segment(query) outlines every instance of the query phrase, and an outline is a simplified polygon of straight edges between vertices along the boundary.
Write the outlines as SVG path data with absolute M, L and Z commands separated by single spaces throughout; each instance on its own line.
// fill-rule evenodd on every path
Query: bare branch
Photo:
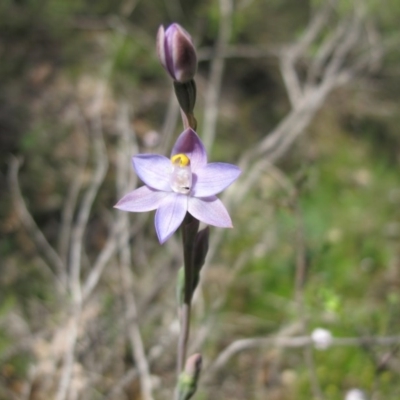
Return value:
M 71 270 L 70 283 L 71 291 L 75 302 L 80 302 L 82 297 L 80 283 L 81 260 L 84 236 L 86 228 L 93 202 L 104 179 L 108 166 L 108 160 L 102 130 L 101 111 L 106 83 L 102 82 L 99 86 L 96 98 L 97 102 L 97 108 L 96 113 L 91 122 L 93 135 L 92 139 L 96 164 L 94 174 L 89 186 L 82 200 L 78 214 L 77 220 L 72 232 L 70 264 L 70 272 Z
M 112 400 L 118 395 L 137 377 L 138 373 L 138 368 L 132 368 L 126 372 L 111 389 L 104 397 L 103 400 Z M 163 353 L 166 350 L 171 347 L 171 340 L 175 340 L 175 335 L 168 335 L 164 340 L 160 339 L 154 347 L 150 349 L 148 358 L 150 363 L 153 364 Z
M 299 348 L 312 345 L 314 342 L 310 336 L 286 337 L 281 337 L 255 338 L 241 339 L 233 342 L 221 352 L 213 364 L 209 368 L 207 371 L 207 376 L 215 376 L 218 370 L 225 366 L 229 360 L 239 352 L 256 348 L 278 347 L 291 348 Z M 352 337 L 346 338 L 333 338 L 329 346 L 357 346 L 374 345 L 389 346 L 400 343 L 400 336 L 389 336 L 385 337 L 379 336 L 373 336 L 371 337 L 357 338 Z
M 21 222 L 29 233 L 36 246 L 47 262 L 50 270 L 56 281 L 58 289 L 65 293 L 66 287 L 66 271 L 65 266 L 60 257 L 47 240 L 37 225 L 25 204 L 20 189 L 18 177 L 18 173 L 20 165 L 20 161 L 16 157 L 11 157 L 9 167 L 9 182 L 14 204 Z
M 83 285 L 82 292 L 83 301 L 86 301 L 89 297 L 97 285 L 105 268 L 110 260 L 116 253 L 118 246 L 118 236 L 120 232 L 124 227 L 124 223 L 120 221 L 117 217 L 113 224 L 105 246 L 103 247 Z M 149 217 L 145 214 L 136 217 L 136 223 L 130 228 L 130 236 L 134 236 L 138 232 L 139 232 Z
M 70 269 L 70 287 L 73 303 L 72 313 L 69 324 L 66 328 L 66 335 L 68 338 L 68 344 L 63 359 L 63 366 L 56 398 L 58 400 L 62 400 L 66 399 L 68 392 L 71 378 L 75 355 L 75 350 L 78 334 L 79 321 L 82 309 L 82 300 L 81 279 L 80 275 L 84 236 L 93 202 L 107 171 L 108 164 L 102 132 L 101 121 L 101 100 L 97 112 L 96 121 L 93 121 L 93 144 L 95 152 L 96 166 L 93 177 L 81 203 L 76 224 L 72 229 L 71 242 Z M 102 99 L 104 89 L 104 82 L 100 87 L 98 94 Z
M 369 47 L 370 54 L 369 61 L 369 72 L 376 72 L 381 67 L 383 55 L 384 53 L 383 44 L 381 39 L 380 34 L 372 20 L 368 19 L 365 24 L 367 35 L 367 39 L 370 46 Z
M 311 86 L 313 84 L 317 84 L 317 80 L 321 75 L 324 66 L 336 47 L 338 43 L 343 37 L 345 34 L 347 26 L 345 22 L 338 24 L 333 33 L 330 34 L 324 41 L 319 48 L 315 56 L 311 61 L 311 64 L 308 70 L 307 75 L 307 86 Z
M 68 391 L 72 374 L 73 367 L 75 356 L 75 348 L 78 335 L 78 329 L 79 321 L 81 310 L 79 306 L 74 309 L 74 312 L 71 317 L 66 327 L 65 334 L 67 339 L 67 343 L 63 358 L 63 365 L 60 382 L 58 387 L 56 396 L 56 400 L 64 400 L 67 396 Z
M 323 76 L 323 80 L 326 80 L 338 74 L 339 70 L 343 65 L 347 55 L 348 55 L 355 46 L 361 32 L 361 24 L 362 20 L 361 16 L 356 13 L 352 19 L 347 25 L 346 31 L 344 35 L 344 40 L 338 43 L 338 45 L 333 53 L 332 59 L 331 59 L 326 68 Z
M 104 270 L 104 269 L 109 261 L 115 253 L 117 248 L 117 237 L 119 233 L 123 227 L 123 223 L 119 221 L 118 223 L 114 223 L 111 231 L 107 240 L 106 244 L 101 251 L 96 260 L 91 270 L 82 287 L 82 297 L 85 302 L 97 285 Z
M 215 56 L 212 61 L 209 81 L 205 97 L 205 104 L 203 128 L 202 139 L 207 150 L 210 150 L 214 141 L 218 114 L 218 105 L 225 63 L 223 55 L 227 44 L 231 36 L 232 24 L 231 18 L 232 18 L 233 7 L 232 0 L 219 0 L 220 10 L 220 19 L 219 32 L 215 52 Z
M 302 90 L 299 78 L 296 71 L 295 59 L 290 51 L 284 52 L 280 58 L 280 67 L 283 80 L 292 108 L 296 108 L 297 105 L 302 97 Z
M 153 400 L 149 367 L 138 323 L 136 301 L 134 293 L 132 273 L 130 269 L 131 260 L 131 256 L 129 248 L 129 222 L 127 213 L 119 212 L 117 218 L 121 221 L 122 227 L 119 237 L 120 266 L 122 291 L 125 300 L 126 310 L 125 315 L 132 318 L 127 325 L 132 350 L 132 354 L 138 369 L 141 385 L 142 396 L 144 400 Z M 117 167 L 117 191 L 119 198 L 125 194 L 127 181 L 130 188 L 135 186 L 135 179 L 130 167 L 130 157 L 136 147 L 132 143 L 134 135 L 129 125 L 129 120 L 128 107 L 125 103 L 120 106 L 119 127 L 121 134 L 120 145 L 118 150 Z
M 68 256 L 67 258 L 71 238 L 71 234 L 73 219 L 79 193 L 82 187 L 84 171 L 87 161 L 87 151 L 82 151 L 79 157 L 76 178 L 72 180 L 63 209 L 62 213 L 60 231 L 58 243 L 58 250 L 61 258 L 66 265 Z M 79 126 L 85 130 L 89 136 L 89 133 L 86 122 L 81 114 L 79 107 L 77 107 L 77 117 L 80 122 Z
M 296 44 L 292 45 L 281 51 L 280 62 L 280 67 L 282 76 L 285 86 L 292 108 L 296 108 L 302 98 L 302 87 L 300 79 L 296 70 L 296 64 L 299 58 L 304 56 L 308 48 L 316 39 L 327 22 L 331 11 L 331 2 L 327 2 L 324 7 L 320 9 L 310 21 L 308 26 L 300 39 Z
M 306 51 L 317 38 L 320 33 L 325 26 L 337 1 L 338 0 L 328 0 L 321 9 L 317 11 L 315 15 L 311 18 L 309 23 L 303 34 L 298 42 L 293 46 L 291 46 L 292 58 L 296 61 L 299 57 L 303 56 Z
M 70 276 L 69 282 L 72 298 L 72 307 L 70 320 L 65 333 L 68 339 L 68 345 L 64 354 L 61 375 L 56 395 L 56 400 L 65 400 L 68 394 L 72 373 L 75 356 L 75 350 L 78 334 L 78 328 L 83 306 L 83 300 L 81 282 L 81 261 L 83 249 L 84 236 L 93 202 L 104 179 L 108 166 L 108 160 L 103 136 L 102 125 L 102 111 L 105 94 L 110 76 L 113 69 L 115 56 L 104 67 L 103 77 L 99 82 L 94 99 L 93 117 L 91 121 L 91 132 L 93 135 L 93 145 L 95 156 L 95 168 L 92 180 L 82 199 L 78 213 L 77 220 L 72 231 L 70 259 Z M 124 40 L 124 36 L 120 35 L 115 46 L 115 53 L 116 55 Z

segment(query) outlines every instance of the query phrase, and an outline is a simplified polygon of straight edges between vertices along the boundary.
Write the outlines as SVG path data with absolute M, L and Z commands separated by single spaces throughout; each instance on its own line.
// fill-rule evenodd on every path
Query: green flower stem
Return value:
M 181 227 L 183 244 L 184 268 L 184 291 L 183 304 L 180 305 L 180 321 L 181 329 L 178 344 L 178 359 L 177 361 L 178 377 L 183 369 L 186 358 L 188 338 L 189 338 L 190 324 L 191 302 L 193 290 L 192 291 L 194 275 L 194 255 L 195 241 L 199 226 L 199 221 L 187 213 Z

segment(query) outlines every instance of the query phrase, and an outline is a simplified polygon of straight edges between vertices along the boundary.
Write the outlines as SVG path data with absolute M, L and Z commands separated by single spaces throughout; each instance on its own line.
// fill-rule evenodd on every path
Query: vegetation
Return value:
M 177 235 L 162 247 L 156 242 L 152 215 L 129 214 L 129 231 L 113 204 L 138 184 L 129 162 L 134 152 L 168 152 L 181 128 L 177 106 L 171 101 L 171 87 L 156 57 L 155 36 L 159 25 L 177 21 L 191 33 L 198 47 L 199 68 L 196 80 L 199 94 L 196 109 L 200 134 L 212 145 L 211 158 L 243 166 L 243 178 L 226 195 L 235 229 L 225 232 L 212 227 L 210 252 L 195 299 L 192 344 L 204 357 L 203 371 L 196 399 L 344 399 L 347 391 L 359 387 L 372 399 L 398 400 L 400 304 L 400 210 L 398 83 L 400 1 L 365 2 L 288 0 L 270 1 L 114 1 L 8 0 L 0 3 L 0 167 L 0 233 L 0 399 L 141 399 L 140 382 L 134 372 L 139 368 L 130 326 L 137 325 L 149 363 L 154 399 L 171 399 L 174 384 L 176 335 L 175 279 L 181 260 Z M 349 35 L 342 35 L 312 77 L 312 68 L 325 43 L 342 29 L 350 32 L 361 21 L 358 33 L 342 61 L 325 98 L 320 90 L 328 67 Z M 306 339 L 318 326 L 330 331 L 337 342 L 323 351 L 309 343 L 299 346 L 254 341 L 219 364 L 224 350 L 241 339 Z M 262 142 L 292 115 L 293 122 L 285 132 L 294 140 L 259 153 Z M 301 84 L 309 82 L 319 100 L 316 107 L 305 90 L 297 101 L 295 87 L 286 80 L 285 65 L 295 70 Z M 328 17 L 315 38 L 303 48 L 298 47 L 313 20 L 326 8 Z M 209 81 L 219 90 L 217 120 L 212 123 Z M 82 289 L 84 303 L 78 314 L 74 308 L 74 284 Z M 221 80 L 214 70 L 219 56 L 223 60 Z M 71 340 L 77 320 L 76 343 Z M 81 210 L 90 202 L 88 216 Z M 68 364 L 69 349 L 75 358 Z

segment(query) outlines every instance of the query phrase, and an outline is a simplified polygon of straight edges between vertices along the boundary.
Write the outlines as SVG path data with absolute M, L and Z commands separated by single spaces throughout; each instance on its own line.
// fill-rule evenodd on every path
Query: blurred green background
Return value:
M 224 348 L 237 339 L 281 334 L 283 328 L 301 320 L 304 330 L 295 334 L 309 334 L 316 326 L 330 330 L 335 337 L 395 336 L 400 331 L 400 140 L 399 130 L 400 72 L 400 0 L 331 2 L 332 22 L 295 65 L 302 78 L 319 47 L 339 23 L 350 19 L 360 5 L 366 27 L 373 27 L 380 53 L 374 68 L 360 70 L 353 79 L 331 92 L 302 134 L 247 192 L 243 202 L 231 211 L 235 229 L 226 232 L 203 278 L 203 288 L 195 310 L 193 336 L 203 325 L 211 326 L 201 348 L 208 368 Z M 199 50 L 197 119 L 202 132 L 207 84 L 221 26 L 221 9 L 218 1 L 181 0 L 97 0 L 1 0 L 0 5 L 0 235 L 0 399 L 51 399 L 55 388 L 34 369 L 52 354 L 50 349 L 44 350 L 63 320 L 63 303 L 55 293 L 53 278 L 43 266 L 41 256 L 18 213 L 9 178 L 12 159 L 20 159 L 19 186 L 34 221 L 52 246 L 57 247 L 64 205 L 81 160 L 88 156 L 86 188 L 91 180 L 91 124 L 98 82 L 107 81 L 102 110 L 102 128 L 110 166 L 93 205 L 85 234 L 84 276 L 105 244 L 115 201 L 117 122 L 121 104 L 128 104 L 131 129 L 135 132 L 139 151 L 149 151 L 151 138 L 164 144 L 166 154 L 172 141 L 164 139 L 166 111 L 170 105 L 171 85 L 155 54 L 155 36 L 159 25 L 177 21 L 191 33 Z M 229 44 L 243 51 L 225 59 L 215 140 L 209 159 L 237 163 L 244 151 L 259 142 L 291 111 L 276 50 L 298 41 L 312 17 L 329 2 L 306 0 L 238 0 L 231 3 Z M 200 386 L 197 399 L 344 399 L 346 391 L 360 387 L 371 399 L 399 400 L 400 347 L 384 345 L 335 346 L 324 351 L 302 349 L 254 348 L 236 354 L 214 377 Z M 122 309 L 118 270 L 109 264 L 92 301 L 99 307 L 90 329 L 80 334 L 76 356 L 83 387 L 76 392 L 79 399 L 105 399 L 119 379 L 134 365 L 125 335 L 114 323 Z M 156 242 L 151 215 L 142 222 L 142 232 L 132 239 L 133 272 L 138 282 L 137 293 L 140 302 L 156 284 L 163 257 L 169 257 L 170 275 L 139 320 L 147 352 L 163 339 L 175 314 L 173 283 L 180 246 L 160 247 Z M 173 347 L 151 365 L 156 399 L 171 398 L 174 368 Z M 111 399 L 141 399 L 135 378 Z M 113 355 L 101 371 L 92 371 L 88 364 L 105 362 L 104 348 L 113 348 Z M 298 262 L 305 264 L 304 282 L 296 286 Z M 342 67 L 350 65 L 364 49 L 354 48 Z M 255 49 L 265 53 L 249 57 L 243 49 Z M 171 133 L 175 136 L 182 130 L 180 121 Z M 362 29 L 365 38 L 371 31 Z M 131 214 L 131 222 L 140 217 Z

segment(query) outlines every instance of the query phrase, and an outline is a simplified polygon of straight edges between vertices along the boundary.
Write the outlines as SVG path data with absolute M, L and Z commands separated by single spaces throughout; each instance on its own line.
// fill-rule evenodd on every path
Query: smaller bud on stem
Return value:
M 202 358 L 200 354 L 196 353 L 188 358 L 186 362 L 184 370 L 181 374 L 179 378 L 178 385 L 178 396 L 179 400 L 189 400 L 193 396 L 197 389 L 197 385 L 199 378 L 201 370 L 202 362 Z

